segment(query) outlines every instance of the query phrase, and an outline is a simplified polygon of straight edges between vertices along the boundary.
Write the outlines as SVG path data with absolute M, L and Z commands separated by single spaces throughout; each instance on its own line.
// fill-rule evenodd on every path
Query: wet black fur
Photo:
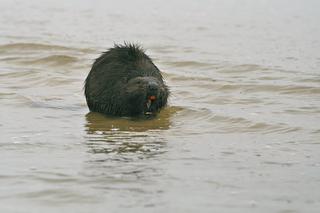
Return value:
M 123 116 L 138 116 L 143 115 L 147 112 L 156 113 L 167 104 L 167 100 L 169 93 L 168 87 L 164 83 L 162 75 L 158 68 L 154 65 L 152 61 L 144 52 L 142 48 L 137 45 L 124 43 L 124 45 L 116 45 L 105 52 L 98 58 L 95 61 L 85 81 L 85 93 L 87 104 L 90 110 L 90 111 L 103 113 L 108 115 Z M 150 95 L 156 95 L 156 100 L 152 103 L 150 109 L 145 106 Z

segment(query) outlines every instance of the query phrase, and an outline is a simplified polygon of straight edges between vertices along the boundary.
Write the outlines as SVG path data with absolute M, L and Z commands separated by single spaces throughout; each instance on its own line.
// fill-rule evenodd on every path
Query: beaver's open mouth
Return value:
M 146 115 L 150 115 L 154 113 L 155 110 L 153 106 L 156 99 L 156 96 L 155 95 L 151 95 L 149 96 L 148 96 L 146 104 L 146 109 L 145 113 Z

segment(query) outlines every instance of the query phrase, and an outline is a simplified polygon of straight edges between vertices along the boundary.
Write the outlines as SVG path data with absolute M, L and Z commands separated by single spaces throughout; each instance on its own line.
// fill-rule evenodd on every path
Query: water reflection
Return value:
M 144 119 L 125 118 L 111 117 L 105 116 L 99 113 L 90 112 L 86 116 L 87 123 L 86 126 L 88 134 L 93 134 L 98 132 L 113 131 L 118 131 L 141 132 L 145 132 L 151 130 L 165 130 L 169 129 L 170 125 L 170 114 L 172 114 L 172 110 L 168 109 L 162 112 L 154 118 Z
M 99 161 L 110 160 L 111 157 L 114 160 L 125 160 L 138 157 L 139 158 L 151 157 L 159 154 L 165 152 L 166 139 L 163 137 L 164 131 L 170 128 L 170 116 L 175 113 L 176 109 L 172 108 L 167 108 L 154 118 L 144 119 L 121 118 L 115 117 L 109 117 L 99 113 L 95 113 L 91 112 L 86 115 L 86 122 L 85 126 L 87 134 L 86 137 L 86 142 L 89 148 L 89 152 L 96 154 L 109 154 L 108 158 L 99 159 Z M 133 153 L 136 155 L 129 155 Z
M 137 119 L 109 117 L 99 113 L 94 113 L 90 112 L 86 116 L 85 131 L 86 129 L 86 144 L 88 148 L 88 154 L 81 175 L 95 188 L 107 193 L 117 192 L 120 188 L 129 192 L 139 189 L 138 193 L 145 193 L 140 184 L 150 181 L 155 177 L 161 176 L 164 172 L 156 167 L 157 158 L 163 155 L 167 150 L 165 133 L 170 127 L 170 119 L 175 110 L 170 109 L 165 109 L 158 115 L 151 119 Z M 115 184 L 118 187 L 114 188 Z

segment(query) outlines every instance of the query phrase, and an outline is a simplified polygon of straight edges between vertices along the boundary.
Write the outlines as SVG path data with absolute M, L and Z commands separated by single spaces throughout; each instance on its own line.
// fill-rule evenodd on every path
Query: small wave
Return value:
M 320 134 L 320 129 L 316 129 L 318 130 L 315 130 L 311 133 L 316 134 Z
M 247 93 L 268 92 L 272 92 L 280 94 L 320 94 L 320 87 L 309 86 L 287 85 L 282 85 L 260 84 L 248 84 L 226 83 L 228 82 L 222 83 L 218 83 L 211 82 L 211 84 L 210 85 L 206 84 L 199 84 L 198 87 L 201 88 L 210 88 L 215 91 L 231 92 L 236 91 L 242 91 Z
M 62 189 L 34 189 L 30 191 L 26 192 L 20 192 L 15 194 L 15 197 L 25 198 L 32 199 L 40 199 L 44 202 L 46 202 L 49 200 L 57 200 L 62 203 L 79 202 L 86 203 L 90 203 L 97 199 L 93 199 L 94 195 L 82 195 L 78 193 L 76 193 L 70 190 L 66 190 L 65 188 Z M 51 183 L 52 181 L 51 182 L 44 179 L 39 179 L 42 181 Z
M 216 68 L 218 67 L 214 64 L 202 62 L 194 61 L 176 61 L 172 62 L 165 62 L 166 65 L 170 65 L 170 66 L 182 68 L 185 67 L 194 68 L 209 69 Z
M 169 73 L 165 72 L 164 74 L 165 78 L 171 81 L 178 82 L 182 82 L 191 81 L 195 82 L 199 81 L 208 82 L 214 82 L 217 80 L 212 78 L 211 78 L 207 76 L 193 75 L 187 75 L 177 74 Z
M 248 120 L 244 118 L 236 117 L 220 116 L 216 116 L 210 119 L 211 123 L 216 123 L 218 129 L 223 133 L 233 133 L 237 132 L 241 133 L 245 132 L 248 133 L 256 133 L 258 132 L 266 134 L 275 133 L 284 133 L 293 132 L 301 130 L 301 128 L 297 127 L 293 127 L 285 125 L 275 124 L 271 124 L 263 122 L 257 122 Z
M 297 162 L 285 162 L 269 161 L 263 161 L 262 164 L 275 165 L 277 166 L 288 167 L 300 164 Z
M 78 48 L 70 47 L 59 45 L 48 44 L 34 43 L 12 43 L 10 44 L 4 44 L 0 45 L 0 54 L 6 54 L 9 52 L 26 52 L 45 51 L 51 51 L 49 52 L 56 51 L 60 51 L 66 52 L 66 51 L 70 52 L 71 51 L 75 52 L 90 53 L 95 53 L 95 51 L 91 49 L 85 48 Z
M 77 57 L 66 55 L 50 55 L 52 56 L 42 57 L 44 58 L 30 57 L 8 57 L 0 59 L 0 61 L 3 61 L 11 63 L 9 64 L 24 65 L 39 65 L 56 66 L 60 66 L 70 64 L 72 64 L 79 61 Z
M 191 132 L 195 134 L 194 130 L 197 130 L 197 133 L 201 133 L 201 129 L 207 130 L 210 129 L 210 132 L 221 133 L 259 133 L 263 134 L 278 133 L 287 133 L 291 132 L 300 131 L 301 129 L 300 127 L 292 126 L 285 124 L 270 123 L 252 120 L 242 117 L 236 117 L 228 115 L 216 115 L 211 111 L 207 109 L 203 108 L 204 109 L 185 109 L 177 115 L 183 120 L 181 123 L 177 123 L 174 125 L 181 125 L 181 128 L 185 129 L 192 128 Z M 201 125 L 205 125 L 205 127 Z M 211 126 L 211 128 L 207 127 Z
M 320 83 L 320 77 L 316 76 L 315 76 L 312 78 L 298 79 L 299 82 L 316 83 Z
M 283 90 L 281 92 L 284 94 L 320 94 L 320 87 L 303 86 L 287 86 L 281 89 Z
M 36 43 L 11 43 L 13 44 L 8 44 L 0 45 L 0 50 L 49 50 L 68 50 L 73 49 L 67 47 L 56 45 L 52 45 Z
M 16 70 L 18 71 L 14 70 L 16 71 L 11 71 L 0 73 L 0 77 L 7 78 L 19 78 L 28 76 L 33 75 L 37 72 L 34 70 L 26 70 L 20 71 L 22 70 Z
M 187 75 L 179 73 L 166 73 L 165 77 L 170 81 L 181 84 L 197 88 L 201 88 L 213 91 L 220 92 L 243 92 L 247 93 L 268 92 L 276 93 L 281 94 L 320 94 L 320 87 L 316 85 L 303 85 L 302 82 L 293 83 L 292 81 L 283 81 L 276 84 L 268 80 L 276 80 L 273 78 L 271 78 L 266 81 L 259 79 L 253 80 L 247 79 L 239 80 L 234 78 L 229 80 L 229 78 L 224 80 L 218 77 L 216 78 L 210 76 L 194 75 Z M 314 80 L 315 83 L 318 80 Z
M 268 68 L 255 64 L 240 64 L 242 65 L 237 65 L 225 68 L 218 71 L 218 72 L 225 73 L 243 73 L 250 72 L 270 70 Z
M 25 61 L 21 63 L 28 64 L 41 64 L 55 66 L 60 66 L 68 64 L 70 64 L 74 63 L 78 61 L 78 58 L 72 56 L 64 55 L 53 55 L 35 60 Z

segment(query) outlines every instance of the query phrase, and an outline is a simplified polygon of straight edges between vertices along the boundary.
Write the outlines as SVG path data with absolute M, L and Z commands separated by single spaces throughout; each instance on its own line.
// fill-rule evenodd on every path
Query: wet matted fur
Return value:
M 108 115 L 121 116 L 138 116 L 148 114 L 154 114 L 166 105 L 169 94 L 169 90 L 164 81 L 160 71 L 139 45 L 125 43 L 124 45 L 116 45 L 105 52 L 99 57 L 95 61 L 85 81 L 85 94 L 88 107 L 90 111 L 103 113 Z

